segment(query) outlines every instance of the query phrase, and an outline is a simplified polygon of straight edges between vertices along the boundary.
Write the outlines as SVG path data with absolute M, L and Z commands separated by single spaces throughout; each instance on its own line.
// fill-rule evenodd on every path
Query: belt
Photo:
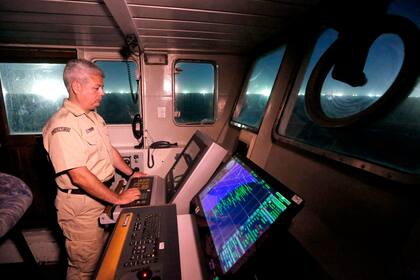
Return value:
M 76 189 L 63 189 L 59 187 L 58 186 L 58 190 L 59 190 L 66 193 L 70 194 L 83 195 L 87 195 L 87 192 L 84 190 L 80 188 Z M 111 179 L 104 182 L 103 181 L 104 186 L 105 184 L 109 189 L 114 181 L 114 177 L 111 178 Z

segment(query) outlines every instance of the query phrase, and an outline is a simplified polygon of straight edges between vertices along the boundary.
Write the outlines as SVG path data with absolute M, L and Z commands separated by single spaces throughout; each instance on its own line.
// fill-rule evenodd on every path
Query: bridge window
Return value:
M 232 117 L 231 124 L 239 127 L 248 129 L 252 131 L 258 131 L 264 115 L 280 66 L 284 53 L 285 47 L 281 46 L 257 59 L 253 67 L 247 80 L 247 84 L 240 96 L 237 103 Z
M 42 128 L 51 115 L 61 107 L 64 98 L 68 96 L 62 77 L 65 63 L 0 63 L 0 75 L 2 94 L 4 102 L 9 132 L 11 135 L 24 134 L 34 134 L 41 133 Z
M 101 105 L 97 108 L 97 112 L 102 116 L 107 124 L 130 124 L 135 114 L 138 114 L 140 109 L 138 94 L 138 84 L 136 80 L 136 64 L 132 61 L 124 62 L 126 61 L 94 61 L 101 68 L 105 75 L 104 91 L 105 95 L 102 100 Z
M 276 140 L 294 145 L 301 148 L 345 163 L 394 180 L 409 182 L 417 182 L 420 174 L 420 163 L 416 155 L 420 154 L 420 125 L 418 118 L 420 111 L 420 81 L 418 75 L 418 66 L 412 63 L 416 58 L 415 40 L 418 33 L 415 25 L 420 23 L 419 16 L 409 19 L 401 17 L 393 18 L 390 32 L 385 32 L 376 38 L 370 47 L 366 62 L 363 69 L 368 82 L 361 86 L 354 87 L 331 78 L 332 64 L 327 66 L 323 71 L 319 71 L 320 60 L 338 38 L 338 33 L 332 29 L 325 30 L 319 37 L 312 54 L 300 89 L 292 92 L 285 106 L 275 132 Z M 390 13 L 404 15 L 404 10 L 394 3 L 390 7 Z M 311 76 L 316 79 L 323 75 L 322 81 L 316 84 Z M 312 74 L 316 71 L 319 76 Z M 316 95 L 311 98 L 307 95 Z M 409 9 L 405 11 L 411 13 Z
M 217 95 L 216 76 L 215 65 L 209 62 L 195 61 L 186 61 L 180 60 L 175 63 L 174 68 L 174 119 L 177 124 L 186 125 L 209 124 L 214 123 L 215 119 L 215 106 Z

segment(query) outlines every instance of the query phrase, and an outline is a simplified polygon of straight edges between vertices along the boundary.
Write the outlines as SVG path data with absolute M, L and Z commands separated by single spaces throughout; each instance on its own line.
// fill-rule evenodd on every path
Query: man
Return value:
M 102 251 L 107 235 L 98 223 L 98 218 L 104 209 L 103 201 L 114 204 L 127 204 L 140 197 L 140 192 L 136 189 L 130 189 L 118 195 L 109 189 L 115 174 L 115 168 L 128 176 L 141 177 L 140 172 L 136 172 L 127 165 L 117 150 L 111 146 L 104 121 L 95 111 L 104 95 L 104 74 L 95 64 L 86 60 L 76 59 L 68 62 L 64 70 L 63 79 L 69 95 L 68 99 L 64 100 L 63 106 L 52 116 L 43 129 L 43 141 L 57 175 L 56 180 L 58 188 L 55 204 L 57 211 L 58 222 L 65 236 L 68 259 L 67 279 L 90 279 L 95 271 L 97 263 Z

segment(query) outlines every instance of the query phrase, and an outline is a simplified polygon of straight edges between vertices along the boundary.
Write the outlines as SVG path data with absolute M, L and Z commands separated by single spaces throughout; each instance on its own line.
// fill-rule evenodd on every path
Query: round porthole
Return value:
M 372 75 L 367 75 L 367 84 L 361 87 L 353 87 L 341 82 L 341 88 L 347 87 L 343 94 L 338 82 L 334 82 L 330 75 L 338 57 L 338 51 L 340 44 L 340 38 L 330 46 L 318 61 L 311 74 L 305 91 L 305 107 L 308 115 L 317 124 L 326 127 L 341 127 L 357 123 L 362 120 L 380 116 L 395 106 L 407 96 L 416 82 L 419 72 L 418 48 L 419 32 L 417 26 L 407 19 L 397 16 L 385 16 L 376 29 L 371 31 L 373 43 L 370 48 L 368 58 L 383 47 L 392 48 L 386 52 L 396 54 L 392 57 L 380 57 L 380 51 L 376 54 L 378 58 L 372 62 L 367 62 L 375 65 L 370 65 Z M 386 78 L 381 81 L 375 78 L 375 73 L 387 73 Z M 325 88 L 330 83 L 337 83 L 331 91 Z M 376 91 L 370 91 L 371 84 L 376 84 Z

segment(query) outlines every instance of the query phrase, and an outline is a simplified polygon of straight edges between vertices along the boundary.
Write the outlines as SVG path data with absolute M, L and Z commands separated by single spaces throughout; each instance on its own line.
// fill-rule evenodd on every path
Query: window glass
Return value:
M 360 112 L 366 109 L 372 105 L 388 90 L 400 71 L 404 56 L 404 46 L 400 37 L 394 34 L 385 34 L 378 37 L 372 45 L 370 49 L 364 69 L 364 72 L 368 80 L 367 84 L 356 88 L 332 78 L 332 69 L 325 80 L 321 92 L 321 106 L 324 113 L 331 118 L 341 118 L 350 116 Z M 386 56 L 388 59 L 381 59 Z
M 65 64 L 43 63 L 0 63 L 0 77 L 9 131 L 10 135 L 19 134 L 26 134 L 41 133 L 42 128 L 51 115 L 61 107 L 64 98 L 68 96 L 62 77 Z
M 419 102 L 420 98 L 420 81 L 417 77 L 417 85 L 413 88 L 406 99 L 383 117 L 347 127 L 335 128 L 328 128 L 319 126 L 310 119 L 305 111 L 305 103 L 304 99 L 306 84 L 315 64 L 328 47 L 335 41 L 338 33 L 329 28 L 319 38 L 316 44 L 301 87 L 296 97 L 290 97 L 277 128 L 277 134 L 282 136 L 307 145 L 298 145 L 324 155 L 323 150 L 344 155 L 391 169 L 396 170 L 404 174 L 420 175 L 420 163 L 416 155 L 420 154 L 420 123 L 418 119 L 420 112 Z M 321 107 L 329 117 L 336 118 L 351 115 L 367 108 L 383 95 L 395 78 L 401 68 L 404 57 L 404 45 L 399 36 L 395 34 L 382 34 L 371 47 L 364 70 L 369 82 L 363 87 L 346 87 L 340 82 L 327 78 L 321 92 Z M 420 7 L 412 1 L 393 1 L 389 7 L 389 13 L 407 16 L 419 26 L 420 20 L 420 13 L 415 16 L 411 13 Z
M 307 83 L 309 79 L 310 75 L 316 64 L 325 51 L 327 50 L 338 37 L 338 32 L 333 29 L 327 29 L 321 34 L 313 51 L 309 62 L 307 68 L 301 88 L 299 90 L 296 98 L 291 98 L 287 104 L 288 109 L 292 108 L 293 111 L 291 115 L 284 116 L 285 118 L 289 118 L 289 121 L 281 122 L 278 128 L 279 128 L 278 133 L 281 135 L 299 139 L 299 137 L 297 137 L 304 128 L 301 127 L 307 124 L 313 124 L 313 123 L 306 114 L 304 106 L 305 106 L 304 97 Z M 287 134 L 285 131 L 287 127 Z
M 240 96 L 232 117 L 232 124 L 252 130 L 258 130 L 262 121 L 269 98 L 271 94 L 276 77 L 284 54 L 285 49 L 284 45 L 275 50 L 264 55 L 257 59 L 252 69 L 245 89 Z
M 96 61 L 95 63 L 101 68 L 105 75 L 104 89 L 105 95 L 102 100 L 101 105 L 97 108 L 97 112 L 102 116 L 107 124 L 130 124 L 135 114 L 139 113 L 139 102 L 140 98 L 137 98 L 138 94 L 138 85 L 135 74 L 136 72 L 136 64 L 132 61 L 127 62 L 123 61 Z M 133 95 L 134 97 L 137 100 L 133 100 Z
M 175 89 L 174 93 L 175 95 L 175 108 L 174 117 L 177 124 L 204 124 L 213 123 L 215 119 L 215 101 L 216 97 L 215 76 L 215 68 L 212 63 L 204 62 L 178 61 L 175 65 L 174 73 Z

